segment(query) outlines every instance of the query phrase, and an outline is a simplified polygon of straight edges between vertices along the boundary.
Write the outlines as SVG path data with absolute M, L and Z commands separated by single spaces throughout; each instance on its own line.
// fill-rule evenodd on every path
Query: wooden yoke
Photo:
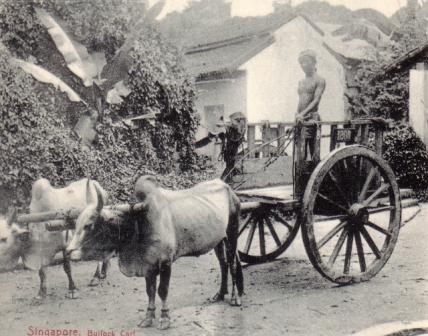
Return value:
M 77 219 L 80 214 L 84 209 L 73 208 L 68 210 L 60 210 L 26 214 L 19 215 L 12 221 L 17 224 L 38 223 L 44 223 L 48 231 L 74 230 L 74 220 Z M 129 204 L 124 204 L 105 206 L 103 209 L 114 212 L 124 214 L 133 211 L 140 211 L 144 209 L 146 205 L 143 201 L 132 206 Z

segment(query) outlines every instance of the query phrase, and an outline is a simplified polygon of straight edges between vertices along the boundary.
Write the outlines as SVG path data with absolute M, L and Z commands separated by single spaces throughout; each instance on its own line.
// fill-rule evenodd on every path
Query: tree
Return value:
M 356 97 L 351 98 L 351 111 L 354 117 L 368 117 L 373 116 L 378 117 L 391 118 L 397 121 L 394 129 L 385 136 L 383 149 L 384 157 L 391 166 L 398 180 L 400 187 L 417 189 L 420 194 L 426 198 L 426 191 L 420 193 L 420 189 L 428 189 L 428 155 L 426 147 L 413 130 L 405 123 L 400 122 L 408 120 L 409 84 L 409 69 L 403 69 L 392 71 L 386 71 L 386 66 L 396 59 L 419 45 L 428 41 L 428 33 L 425 18 L 414 11 L 407 11 L 412 14 L 403 22 L 397 35 L 398 39 L 395 43 L 391 44 L 387 50 L 379 54 L 377 61 L 364 63 L 359 70 L 356 79 L 359 91 Z
M 16 204 L 27 204 L 31 182 L 41 176 L 49 177 L 53 184 L 61 184 L 83 177 L 97 178 L 113 195 L 113 200 L 125 200 L 129 196 L 135 177 L 148 172 L 170 174 L 160 180 L 173 186 L 189 185 L 189 180 L 176 175 L 180 170 L 192 168 L 196 157 L 193 148 L 194 136 L 198 121 L 193 105 L 193 86 L 180 64 L 180 56 L 175 49 L 163 41 L 159 34 L 148 25 L 137 22 L 138 16 L 146 10 L 144 2 L 117 0 L 78 2 L 70 0 L 29 0 L 25 2 L 0 2 L 0 36 L 9 51 L 2 55 L 2 72 L 3 94 L 8 97 L 8 86 L 16 87 L 17 91 L 6 105 L 2 99 L 1 108 L 8 111 L 1 123 L 8 127 L 9 121 L 20 124 L 17 133 L 0 133 L 0 143 L 7 143 L 1 159 L 0 188 L 5 189 L 8 198 L 16 198 L 11 193 L 18 193 Z M 133 35 L 138 37 L 135 42 L 131 39 L 130 45 L 123 57 L 126 63 L 126 84 L 130 89 L 130 93 L 120 104 L 114 105 L 103 101 L 102 117 L 96 128 L 98 137 L 90 149 L 83 149 L 71 131 L 77 119 L 84 113 L 91 113 L 95 106 L 91 100 L 98 86 L 84 86 L 82 80 L 66 66 L 67 62 L 35 10 L 41 6 L 53 15 L 59 24 L 73 40 L 85 46 L 90 54 L 99 51 L 105 52 L 107 60 L 115 60 L 118 53 Z M 45 84 L 41 84 L 18 69 L 10 61 L 11 55 L 50 71 L 77 93 L 88 104 L 71 102 L 66 95 Z M 146 122 L 137 130 L 127 127 L 121 119 L 155 111 L 158 115 L 152 123 Z M 145 28 L 140 33 L 131 30 L 132 25 Z M 31 116 L 32 124 L 24 122 L 26 115 Z M 13 77 L 22 78 L 22 82 L 12 83 Z M 10 81 L 3 81 L 3 73 Z
M 407 19 L 402 24 L 397 32 L 398 39 L 391 43 L 386 49 L 379 52 L 376 60 L 362 63 L 356 77 L 357 86 L 358 92 L 357 96 L 352 98 L 350 106 L 352 115 L 356 117 L 361 116 L 380 116 L 397 120 L 407 120 L 408 116 L 409 80 L 409 75 L 408 71 L 385 71 L 385 67 L 393 61 L 419 45 L 428 41 L 428 31 L 426 27 L 426 18 L 421 15 L 409 15 Z

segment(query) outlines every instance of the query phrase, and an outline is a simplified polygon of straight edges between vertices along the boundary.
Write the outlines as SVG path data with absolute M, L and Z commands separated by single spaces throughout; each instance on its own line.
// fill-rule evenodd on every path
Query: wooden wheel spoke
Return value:
M 354 173 L 353 177 L 354 181 L 352 185 L 352 191 L 351 189 L 352 195 L 352 202 L 356 202 L 358 200 L 359 192 L 359 191 L 361 187 L 361 171 L 359 167 L 361 163 L 361 159 L 362 158 L 359 157 L 355 158 L 349 158 L 349 165 Z
M 347 221 L 345 220 L 343 220 L 337 225 L 317 243 L 318 249 L 320 249 L 329 241 L 341 230 L 347 225 Z
M 373 214 L 382 212 L 387 211 L 395 210 L 397 208 L 394 206 L 385 206 L 383 207 L 369 208 L 368 211 L 369 214 Z
M 265 220 L 269 230 L 272 236 L 275 241 L 276 244 L 279 248 L 281 245 L 281 241 L 278 236 L 274 228 L 272 223 L 268 217 L 265 217 Z
M 363 227 L 361 227 L 360 230 L 361 233 L 371 249 L 375 255 L 377 259 L 379 259 L 381 258 L 381 254 L 379 250 L 369 234 L 367 230 Z
M 264 232 L 264 227 L 263 222 L 261 218 L 259 218 L 258 223 L 259 234 L 260 250 L 262 256 L 266 254 L 266 248 Z
M 292 226 L 286 221 L 278 215 L 275 213 L 274 212 L 273 216 L 276 221 L 279 222 L 288 228 L 289 231 L 292 231 L 293 230 L 293 226 Z
M 348 231 L 346 228 L 344 228 L 339 238 L 331 255 L 328 261 L 328 267 L 330 267 L 331 268 L 336 260 L 339 253 L 345 241 Z
M 367 192 L 370 185 L 378 170 L 378 168 L 376 167 L 372 167 L 364 183 L 361 191 L 358 197 L 358 202 L 360 202 L 361 203 L 366 197 Z
M 390 187 L 390 184 L 388 183 L 384 183 L 371 195 L 361 204 L 365 207 L 366 207 L 370 205 L 379 195 Z
M 352 254 L 353 236 L 353 231 L 348 231 L 348 232 L 345 257 L 344 268 L 344 274 L 349 274 L 350 269 L 350 265 Z
M 363 146 L 357 145 L 349 145 L 337 149 L 326 155 L 313 172 L 307 183 L 302 200 L 301 212 L 297 218 L 299 222 L 306 251 L 311 263 L 322 276 L 339 284 L 348 284 L 366 281 L 375 276 L 387 262 L 393 251 L 396 244 L 401 223 L 401 214 L 400 191 L 391 167 L 375 152 Z M 362 124 L 361 128 L 367 134 L 370 125 Z
M 365 260 L 364 251 L 361 239 L 360 233 L 357 230 L 355 233 L 355 239 L 358 256 L 359 260 L 360 268 L 361 272 L 365 272 L 366 270 L 366 264 Z
M 348 215 L 336 215 L 332 216 L 324 216 L 318 217 L 314 219 L 314 223 L 315 221 L 316 223 L 329 221 L 338 220 L 342 221 L 343 220 L 348 217 L 346 216 Z
M 320 193 L 318 193 L 319 198 L 320 197 L 334 206 L 338 209 L 339 209 L 346 214 L 349 211 L 346 208 L 336 202 L 332 200 L 326 196 Z
M 253 217 L 253 214 L 251 213 L 249 213 L 247 217 L 244 219 L 243 223 L 240 228 L 239 231 L 239 235 L 238 233 L 239 237 L 248 225 L 250 221 Z
M 333 173 L 331 170 L 328 173 L 328 174 L 333 182 L 334 185 L 337 190 L 342 198 L 343 198 L 347 205 L 348 206 L 350 206 L 350 203 L 348 198 L 342 188 L 337 178 Z
M 246 254 L 248 254 L 252 243 L 256 227 L 256 221 L 252 222 L 252 225 L 249 232 L 246 243 L 244 250 Z
M 389 231 L 388 231 L 381 227 L 370 221 L 366 224 L 366 225 L 370 227 L 379 232 L 380 232 L 389 237 L 391 237 L 392 233 Z

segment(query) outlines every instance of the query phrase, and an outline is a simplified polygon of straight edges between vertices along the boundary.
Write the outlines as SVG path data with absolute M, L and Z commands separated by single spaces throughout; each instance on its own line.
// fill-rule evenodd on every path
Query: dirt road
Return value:
M 170 330 L 161 332 L 154 328 L 140 330 L 136 325 L 145 314 L 144 310 L 147 304 L 144 279 L 128 278 L 119 273 L 116 258 L 108 278 L 102 286 L 96 288 L 86 287 L 95 268 L 95 262 L 81 262 L 74 264 L 73 273 L 80 290 L 80 298 L 75 300 L 65 299 L 67 279 L 61 266 L 54 266 L 48 270 L 48 284 L 49 296 L 44 304 L 36 306 L 31 304 L 38 288 L 38 278 L 35 272 L 24 270 L 0 274 L 0 335 L 46 335 L 47 331 L 59 329 L 75 329 L 79 335 L 106 336 L 109 329 L 116 335 L 128 336 L 141 335 L 325 335 L 346 335 L 373 325 L 393 321 L 428 319 L 428 263 L 427 252 L 428 230 L 428 206 L 425 205 L 421 214 L 402 229 L 396 249 L 388 263 L 377 277 L 366 283 L 344 287 L 339 287 L 323 279 L 310 265 L 299 236 L 282 258 L 274 262 L 245 268 L 246 293 L 243 308 L 230 307 L 227 302 L 212 304 L 206 300 L 216 292 L 219 281 L 217 259 L 211 254 L 197 258 L 184 258 L 174 264 L 172 282 L 170 290 L 170 304 L 172 311 L 172 326 Z M 412 211 L 406 210 L 404 218 Z

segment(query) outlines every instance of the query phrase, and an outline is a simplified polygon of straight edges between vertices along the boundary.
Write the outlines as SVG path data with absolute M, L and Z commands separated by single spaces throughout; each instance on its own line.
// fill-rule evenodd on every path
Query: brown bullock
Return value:
M 243 292 L 243 277 L 242 268 L 237 253 L 237 244 L 240 208 L 240 203 L 238 198 L 227 184 L 220 180 L 201 183 L 189 189 L 180 191 L 170 191 L 159 187 L 153 177 L 144 176 L 137 181 L 135 187 L 136 196 L 144 205 L 144 209 L 123 214 L 103 208 L 102 198 L 99 197 L 82 212 L 76 222 L 75 234 L 67 249 L 68 253 L 81 248 L 83 255 L 101 251 L 117 251 L 119 258 L 119 267 L 121 272 L 128 277 L 145 277 L 147 294 L 149 300 L 146 316 L 138 326 L 147 328 L 153 324 L 155 317 L 155 302 L 157 275 L 161 276 L 158 291 L 162 304 L 158 328 L 165 329 L 171 325 L 167 300 L 172 262 L 183 256 L 198 256 L 206 253 L 214 248 L 221 270 L 221 286 L 213 300 L 222 300 L 228 291 L 227 280 L 228 270 L 230 270 L 232 281 L 231 305 L 240 306 Z

